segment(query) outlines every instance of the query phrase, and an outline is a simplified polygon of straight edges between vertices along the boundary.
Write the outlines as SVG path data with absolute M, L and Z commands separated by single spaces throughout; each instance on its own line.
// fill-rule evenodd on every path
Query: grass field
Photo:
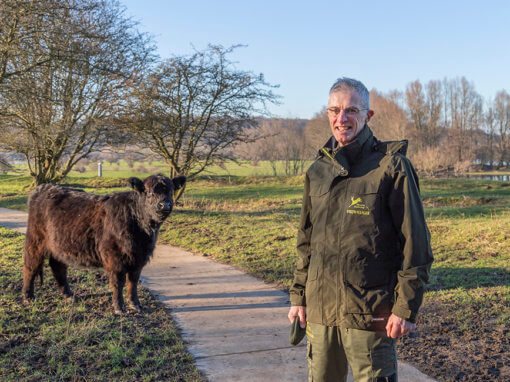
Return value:
M 417 365 L 425 372 L 442 380 L 510 380 L 510 362 L 507 355 L 510 350 L 510 183 L 506 182 L 459 179 L 438 180 L 425 179 L 420 182 L 435 258 L 423 308 L 418 323 L 419 331 L 399 342 L 399 356 Z M 251 176 L 242 172 L 235 175 L 223 174 L 218 170 L 217 175 L 204 176 L 189 183 L 180 204 L 162 228 L 160 241 L 185 248 L 226 263 L 232 264 L 258 277 L 287 288 L 290 284 L 296 260 L 295 241 L 302 194 L 302 177 L 275 178 L 258 174 Z M 0 206 L 24 210 L 30 179 L 14 175 L 0 176 Z M 99 193 L 106 193 L 122 189 L 122 179 L 98 178 L 80 175 L 69 179 L 68 184 Z M 9 326 L 12 319 L 7 315 L 1 324 Z M 17 331 L 11 328 L 8 337 L 10 342 Z M 13 236 L 6 241 L 22 240 Z M 20 282 L 13 277 L 9 283 Z M 63 317 L 70 312 L 64 308 Z M 8 352 L 6 358 L 15 354 Z

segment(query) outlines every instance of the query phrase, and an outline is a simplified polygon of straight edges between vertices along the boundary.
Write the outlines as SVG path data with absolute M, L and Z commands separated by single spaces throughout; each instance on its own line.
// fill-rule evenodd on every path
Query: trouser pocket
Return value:
M 341 329 L 341 334 L 347 359 L 353 373 L 355 381 L 371 382 L 376 381 L 396 381 L 397 363 L 395 340 L 388 337 L 385 332 L 380 332 L 352 329 Z
M 343 349 L 339 341 L 338 328 L 321 325 L 320 324 L 308 323 L 307 328 L 307 350 L 308 372 L 308 382 L 314 382 L 345 381 L 347 376 L 347 363 Z

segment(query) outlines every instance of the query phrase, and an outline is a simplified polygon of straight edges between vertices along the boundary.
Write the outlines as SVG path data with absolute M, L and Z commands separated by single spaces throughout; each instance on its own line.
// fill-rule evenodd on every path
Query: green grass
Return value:
M 21 300 L 21 289 L 22 249 L 25 235 L 0 227 L 0 307 L 0 376 L 2 381 L 49 381 L 72 380 L 102 381 L 106 380 L 127 381 L 202 381 L 203 379 L 195 368 L 193 358 L 187 352 L 168 310 L 144 288 L 139 288 L 142 303 L 146 309 L 141 313 L 128 313 L 119 317 L 112 313 L 110 288 L 102 272 L 70 270 L 69 278 L 70 284 L 77 298 L 73 301 L 63 299 L 57 291 L 55 283 L 47 266 L 44 271 L 44 283 L 41 287 L 37 279 L 35 303 L 24 305 Z

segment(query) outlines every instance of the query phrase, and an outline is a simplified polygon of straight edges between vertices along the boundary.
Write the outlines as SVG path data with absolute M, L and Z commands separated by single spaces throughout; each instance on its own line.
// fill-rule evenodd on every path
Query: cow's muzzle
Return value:
M 162 213 L 170 213 L 172 210 L 173 204 L 170 202 L 162 202 L 158 203 L 158 211 Z

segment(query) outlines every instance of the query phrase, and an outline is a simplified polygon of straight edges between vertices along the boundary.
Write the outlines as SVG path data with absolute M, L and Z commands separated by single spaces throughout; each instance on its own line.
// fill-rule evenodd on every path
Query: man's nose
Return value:
M 337 117 L 338 120 L 342 122 L 347 121 L 347 115 L 344 109 L 340 109 L 339 113 Z

